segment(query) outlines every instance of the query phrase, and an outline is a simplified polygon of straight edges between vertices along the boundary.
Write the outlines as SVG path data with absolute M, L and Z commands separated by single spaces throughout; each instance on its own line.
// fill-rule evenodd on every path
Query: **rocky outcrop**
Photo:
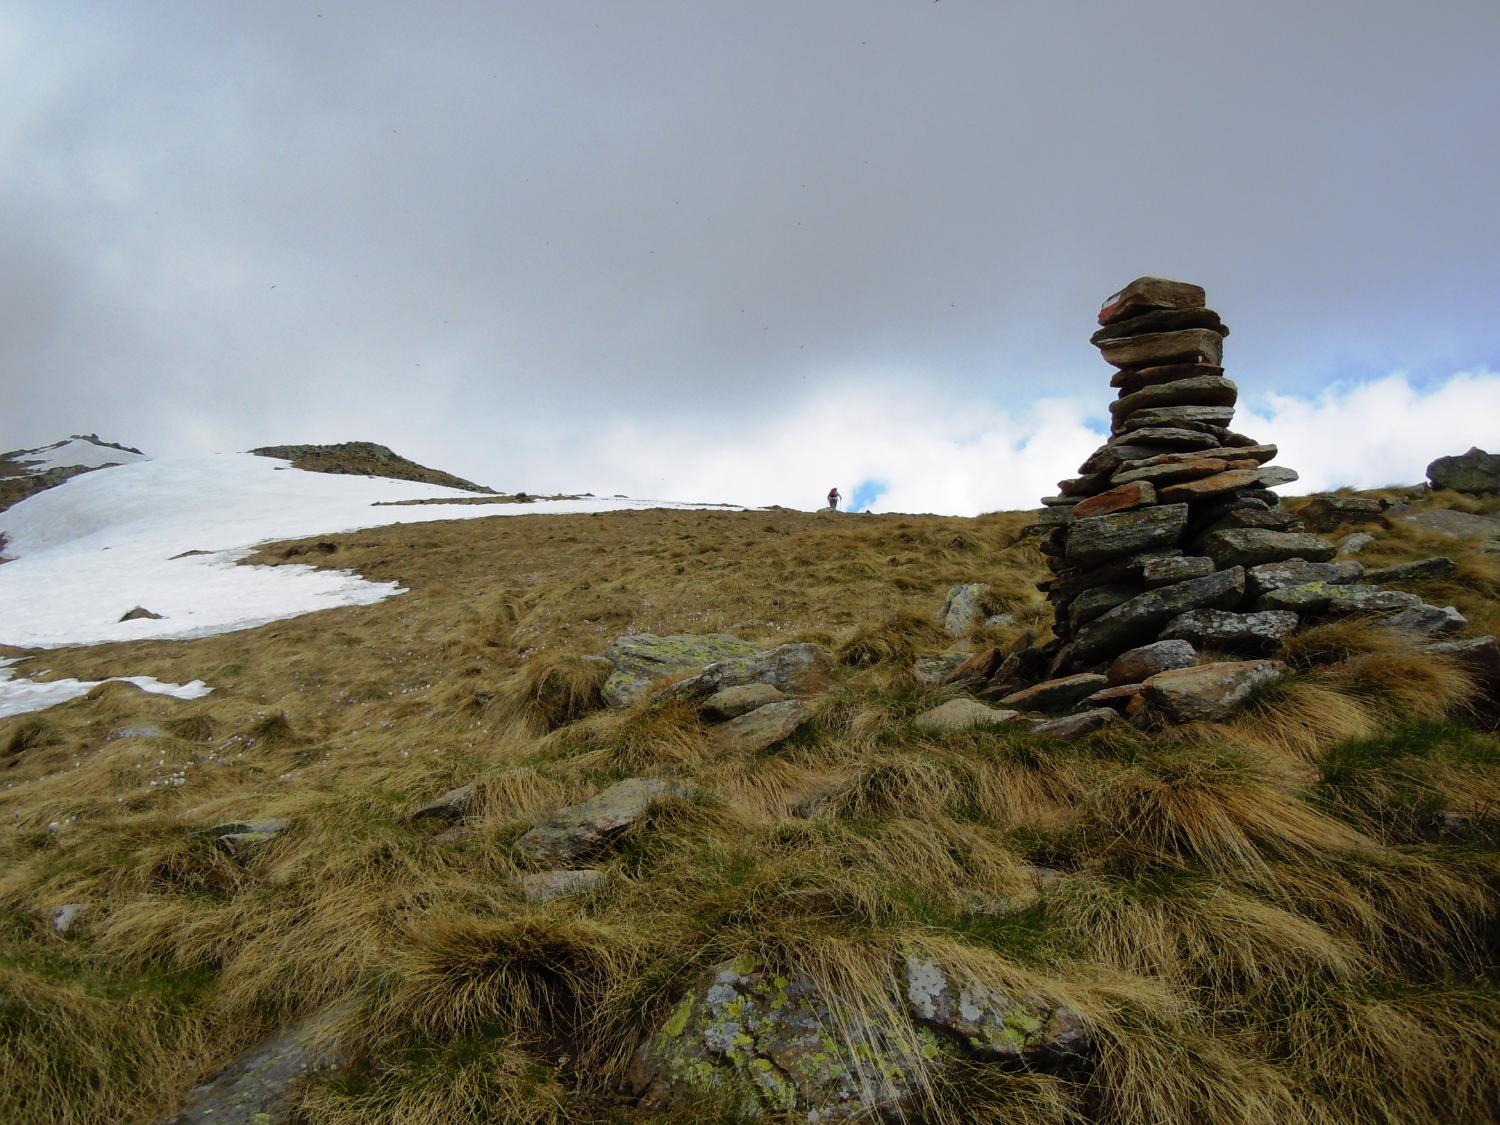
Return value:
M 1438 458 L 1428 465 L 1426 475 L 1434 488 L 1443 488 L 1468 493 L 1485 493 L 1500 492 L 1500 454 L 1492 454 L 1475 447 L 1463 454 Z
M 664 677 L 697 672 L 718 661 L 755 656 L 757 650 L 754 645 L 727 634 L 685 634 L 661 636 L 649 634 L 635 634 L 616 638 L 602 654 L 612 663 L 613 669 L 602 690 L 605 701 L 614 706 L 628 706 L 644 696 L 653 682 Z

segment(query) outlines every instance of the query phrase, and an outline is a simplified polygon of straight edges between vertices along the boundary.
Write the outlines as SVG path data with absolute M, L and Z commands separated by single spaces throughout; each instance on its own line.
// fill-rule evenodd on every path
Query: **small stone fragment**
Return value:
M 407 820 L 414 822 L 425 819 L 440 819 L 450 821 L 460 820 L 471 815 L 475 793 L 475 787 L 473 782 L 450 790 L 410 813 Z
M 53 931 L 61 935 L 67 935 L 81 919 L 87 910 L 87 905 L 78 903 L 71 903 L 60 906 L 51 912 L 49 923 Z
M 646 814 L 654 802 L 687 796 L 691 789 L 680 781 L 640 778 L 629 778 L 617 783 L 584 802 L 558 810 L 546 817 L 517 841 L 516 850 L 523 859 L 536 864 L 547 864 L 553 867 L 570 867 L 604 848 L 613 837 Z
M 120 622 L 145 619 L 159 620 L 163 619 L 163 615 L 154 612 L 142 606 L 136 606 L 122 615 L 119 619 Z
M 810 721 L 812 716 L 805 704 L 798 700 L 789 700 L 785 702 L 771 703 L 744 714 L 713 730 L 714 743 L 722 750 L 745 754 L 758 753 L 784 740 Z
M 1100 325 L 1107 325 L 1157 309 L 1199 308 L 1206 306 L 1206 293 L 1202 286 L 1156 277 L 1144 276 L 1134 280 L 1104 301 L 1098 315 Z
M 1143 683 L 1135 682 L 1108 687 L 1094 693 L 1082 701 L 1081 706 L 1090 709 L 1102 707 L 1109 707 L 1119 711 L 1124 709 L 1131 701 L 1139 695 L 1143 687 Z
M 1339 541 L 1336 554 L 1338 558 L 1352 557 L 1358 554 L 1366 547 L 1374 542 L 1374 536 L 1364 532 L 1357 532 L 1346 536 Z

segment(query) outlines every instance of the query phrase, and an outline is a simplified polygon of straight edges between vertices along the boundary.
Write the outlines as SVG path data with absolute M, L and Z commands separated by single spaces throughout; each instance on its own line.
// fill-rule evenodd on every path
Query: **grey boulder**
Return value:
M 1298 614 L 1288 611 L 1267 611 L 1243 613 L 1211 609 L 1202 609 L 1188 612 L 1172 620 L 1161 634 L 1162 638 L 1184 640 L 1198 648 L 1232 652 L 1247 652 L 1260 653 L 1274 651 L 1298 628 Z
M 711 663 L 737 657 L 748 657 L 757 653 L 754 645 L 727 634 L 684 634 L 660 636 L 649 634 L 635 634 L 616 638 L 602 654 L 615 666 L 603 686 L 603 696 L 610 705 L 620 707 L 627 706 L 642 698 L 651 684 L 663 677 L 698 671 Z
M 586 801 L 553 812 L 521 837 L 516 844 L 518 856 L 531 863 L 559 868 L 570 867 L 602 850 L 614 837 L 644 816 L 655 802 L 684 797 L 691 791 L 685 783 L 672 780 L 629 778 L 615 784 Z
M 1438 458 L 1427 466 L 1426 476 L 1435 488 L 1444 488 L 1467 493 L 1484 493 L 1500 491 L 1500 454 L 1492 454 L 1475 447 L 1463 454 Z
M 1208 664 L 1158 673 L 1145 682 L 1143 693 L 1147 702 L 1177 722 L 1222 720 L 1229 717 L 1243 707 L 1256 691 L 1278 681 L 1288 673 L 1288 667 L 1278 660 L 1256 660 Z
M 1245 570 L 1236 566 L 1210 575 L 1149 591 L 1111 610 L 1083 627 L 1073 638 L 1072 659 L 1077 663 L 1086 664 L 1154 638 L 1168 621 L 1190 610 L 1204 608 L 1232 608 L 1239 604 L 1245 589 Z

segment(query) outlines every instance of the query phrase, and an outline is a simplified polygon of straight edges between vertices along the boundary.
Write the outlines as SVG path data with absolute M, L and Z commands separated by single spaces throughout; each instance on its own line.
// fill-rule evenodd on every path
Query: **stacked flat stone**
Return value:
M 1120 392 L 1111 406 L 1111 437 L 1080 466 L 1080 476 L 1059 483 L 1060 495 L 1044 499 L 1041 546 L 1054 577 L 1043 585 L 1054 610 L 1054 633 L 1065 643 L 1053 664 L 1056 670 L 1101 667 L 1129 649 L 1155 640 L 1182 615 L 1198 611 L 1233 611 L 1261 597 L 1246 574 L 1250 568 L 1297 559 L 1308 565 L 1331 561 L 1336 550 L 1329 541 L 1304 532 L 1296 517 L 1281 511 L 1271 487 L 1297 480 L 1295 471 L 1270 465 L 1278 450 L 1230 429 L 1238 390 L 1221 365 L 1227 327 L 1207 303 L 1203 287 L 1148 276 L 1134 281 L 1104 302 L 1092 341 L 1116 369 L 1110 384 Z M 1280 633 L 1297 627 L 1294 612 L 1248 623 L 1250 631 Z M 1312 582 L 1318 570 L 1296 576 Z

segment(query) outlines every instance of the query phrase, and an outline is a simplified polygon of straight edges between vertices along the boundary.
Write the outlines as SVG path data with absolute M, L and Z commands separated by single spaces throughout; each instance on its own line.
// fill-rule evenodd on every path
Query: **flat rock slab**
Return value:
M 1432 643 L 1423 646 L 1424 651 L 1452 659 L 1464 665 L 1479 675 L 1481 681 L 1491 685 L 1500 684 L 1500 643 L 1492 634 L 1478 637 Z
M 196 832 L 195 835 L 210 837 L 219 848 L 232 855 L 240 855 L 259 847 L 279 836 L 291 825 L 285 818 L 269 817 L 251 821 L 226 822 Z
M 1391 582 L 1413 581 L 1446 578 L 1453 575 L 1457 568 L 1454 560 L 1445 556 L 1434 556 L 1428 558 L 1366 570 L 1364 576 L 1367 581 L 1376 584 Z
M 1156 637 L 1162 627 L 1173 618 L 1190 610 L 1204 608 L 1232 608 L 1238 605 L 1244 594 L 1245 574 L 1243 568 L 1237 566 L 1202 578 L 1193 579 L 1147 592 L 1111 610 L 1082 628 L 1073 639 L 1073 660 L 1086 664 L 1101 659 Z
M 1145 481 L 1159 487 L 1165 485 L 1216 475 L 1229 469 L 1231 461 L 1220 458 L 1194 456 L 1182 460 L 1117 471 L 1110 479 L 1120 484 L 1138 481 Z
M 1276 683 L 1288 673 L 1287 665 L 1275 660 L 1251 660 L 1210 664 L 1161 672 L 1146 681 L 1142 692 L 1148 703 L 1178 722 L 1223 720 L 1240 710 L 1258 689 Z
M 1257 487 L 1263 471 L 1258 469 L 1240 469 L 1227 471 L 1204 477 L 1180 482 L 1165 487 L 1160 491 L 1163 502 L 1193 502 L 1216 497 L 1244 488 Z
M 1071 628 L 1075 630 L 1113 608 L 1139 595 L 1145 589 L 1139 583 L 1102 585 L 1083 592 L 1068 605 L 1068 619 Z
M 1120 714 L 1112 707 L 1104 706 L 1037 723 L 1032 729 L 1034 734 L 1059 739 L 1069 739 L 1083 736 L 1120 720 Z
M 1256 602 L 1256 609 L 1286 609 L 1301 613 L 1326 614 L 1330 616 L 1345 616 L 1394 612 L 1422 604 L 1420 597 L 1407 592 L 1388 590 L 1365 584 L 1334 585 L 1323 583 L 1311 583 L 1269 591 Z
M 1081 519 L 1144 507 L 1156 504 L 1156 491 L 1151 483 L 1144 481 L 1136 481 L 1118 485 L 1078 503 L 1072 513 L 1073 519 Z
M 1212 531 L 1202 539 L 1201 553 L 1213 559 L 1218 567 L 1242 566 L 1246 567 L 1298 558 L 1310 561 L 1326 561 L 1333 558 L 1336 548 L 1326 540 L 1312 534 L 1243 528 Z
M 1128 440 L 1137 440 L 1135 433 L 1145 428 L 1172 427 L 1196 428 L 1203 427 L 1221 428 L 1228 425 L 1234 414 L 1233 406 L 1198 406 L 1187 405 L 1144 408 L 1117 422 L 1115 430 L 1126 435 Z
M 1427 468 L 1426 474 L 1434 488 L 1444 488 L 1467 493 L 1487 493 L 1500 491 L 1500 454 L 1492 454 L 1473 446 L 1464 454 L 1437 458 Z
M 1192 579 L 1206 577 L 1214 572 L 1215 566 L 1210 558 L 1199 556 L 1181 556 L 1150 560 L 1142 566 L 1141 581 L 1148 590 Z
M 1221 364 L 1223 351 L 1223 336 L 1211 329 L 1191 328 L 1102 341 L 1096 345 L 1106 361 L 1118 367 L 1146 367 L 1182 363 Z
M 609 878 L 607 872 L 593 868 L 576 868 L 541 872 L 522 875 L 519 882 L 523 897 L 532 904 L 542 904 L 559 899 L 597 892 L 607 885 Z
M 1162 406 L 1191 405 L 1233 405 L 1237 395 L 1237 385 L 1231 380 L 1218 376 L 1197 376 L 1148 386 L 1120 397 L 1110 404 L 1110 412 L 1113 418 L 1123 418 L 1142 408 Z
M 737 657 L 749 657 L 756 653 L 755 645 L 727 634 L 684 634 L 660 636 L 649 634 L 637 634 L 615 638 L 603 654 L 615 667 L 603 686 L 603 696 L 610 705 L 620 707 L 628 706 L 643 697 L 652 683 L 663 677 L 698 671 L 711 663 Z
M 1083 700 L 1081 706 L 1090 710 L 1103 707 L 1108 707 L 1118 711 L 1122 710 L 1139 695 L 1143 687 L 1141 682 L 1122 684 L 1101 689 Z
M 584 802 L 555 811 L 522 836 L 516 843 L 517 854 L 525 861 L 555 868 L 568 868 L 601 851 L 612 838 L 645 815 L 655 802 L 687 796 L 691 789 L 687 784 L 674 780 L 630 778 L 617 783 Z
M 1348 525 L 1379 524 L 1383 521 L 1383 513 L 1386 505 L 1379 500 L 1367 498 L 1334 496 L 1316 496 L 1298 510 L 1298 514 L 1305 524 L 1314 531 L 1329 532 Z
M 768 704 L 787 701 L 786 695 L 773 685 L 762 683 L 752 683 L 723 688 L 704 700 L 701 709 L 705 716 L 716 721 L 733 719 Z
M 942 734 L 1010 723 L 1019 718 L 1019 711 L 993 708 L 973 700 L 955 699 L 918 715 L 913 721 L 916 728 L 927 734 Z
M 1282 466 L 1262 466 L 1259 482 L 1262 488 L 1270 488 L 1292 483 L 1300 479 L 1300 475 L 1296 470 Z
M 1440 607 L 1424 604 L 1401 609 L 1380 619 L 1378 623 L 1383 627 L 1403 630 L 1414 633 L 1429 635 L 1446 635 L 1460 632 L 1468 626 L 1468 621 L 1455 606 Z
M 1426 532 L 1456 538 L 1469 538 L 1486 539 L 1500 537 L 1500 517 L 1479 515 L 1448 509 L 1434 509 L 1424 511 L 1404 513 L 1396 517 L 1403 523 Z
M 1244 613 L 1210 609 L 1202 609 L 1188 612 L 1172 620 L 1162 632 L 1163 639 L 1185 640 L 1197 648 L 1240 653 L 1265 653 L 1277 650 L 1299 625 L 1298 614 L 1290 611 L 1267 611 Z
M 1195 666 L 1198 661 L 1198 653 L 1190 642 L 1183 640 L 1162 640 L 1132 649 L 1120 655 L 1111 665 L 1106 677 L 1110 684 L 1117 685 L 1141 682 L 1162 671 Z
M 771 703 L 744 714 L 715 729 L 712 735 L 715 744 L 722 750 L 748 754 L 763 751 L 787 738 L 811 719 L 811 711 L 799 700 L 789 700 L 784 702 Z
M 1096 345 L 1112 339 L 1190 328 L 1207 328 L 1227 336 L 1229 332 L 1216 311 L 1206 308 L 1187 308 L 1183 309 L 1153 309 L 1128 318 L 1114 321 L 1092 334 L 1089 342 Z
M 1133 445 L 1158 446 L 1171 450 L 1203 450 L 1218 447 L 1221 443 L 1219 438 L 1208 432 L 1170 425 L 1141 426 L 1125 435 L 1119 435 L 1122 442 L 1127 441 Z
M 1090 694 L 1108 685 L 1105 676 L 1089 673 L 1082 673 L 1046 681 L 1010 694 L 999 700 L 1004 705 L 1023 710 L 1059 710 L 1072 706 Z
M 1185 504 L 1153 507 L 1077 520 L 1069 527 L 1066 554 L 1070 565 L 1087 567 L 1115 556 L 1133 554 L 1149 548 L 1176 545 L 1187 528 L 1188 510 Z

